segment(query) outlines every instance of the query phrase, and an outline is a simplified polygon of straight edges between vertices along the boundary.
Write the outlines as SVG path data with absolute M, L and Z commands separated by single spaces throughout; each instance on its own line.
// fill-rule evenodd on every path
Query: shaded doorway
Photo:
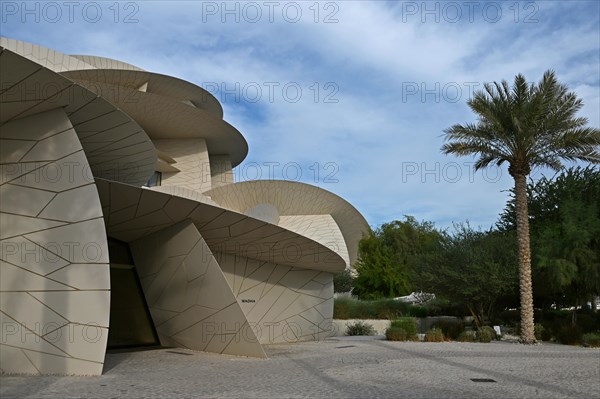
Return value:
M 109 327 L 107 349 L 113 349 L 146 346 L 156 346 L 160 345 L 154 326 L 133 261 L 130 254 L 128 244 L 109 238 L 111 297 Z

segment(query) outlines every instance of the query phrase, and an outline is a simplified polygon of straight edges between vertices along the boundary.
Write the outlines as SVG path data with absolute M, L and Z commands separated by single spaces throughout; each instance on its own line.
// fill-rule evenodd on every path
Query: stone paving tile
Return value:
M 0 398 L 213 398 L 510 398 L 600 398 L 600 350 L 547 344 L 528 347 L 504 342 L 487 344 L 467 343 L 418 343 L 339 339 L 295 344 L 266 346 L 269 359 L 255 359 L 188 351 L 176 348 L 108 354 L 103 375 L 99 377 L 40 377 L 0 376 Z M 473 378 L 492 379 L 496 382 L 472 382 Z

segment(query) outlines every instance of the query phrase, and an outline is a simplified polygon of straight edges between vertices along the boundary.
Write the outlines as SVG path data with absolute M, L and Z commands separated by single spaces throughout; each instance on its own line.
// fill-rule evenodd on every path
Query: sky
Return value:
M 411 215 L 446 229 L 454 223 L 468 221 L 473 227 L 491 228 L 504 208 L 513 183 L 505 166 L 473 172 L 474 159 L 441 155 L 444 130 L 454 124 L 477 121 L 465 102 L 487 82 L 506 80 L 510 83 L 519 72 L 530 81 L 538 81 L 548 68 L 585 102 L 580 115 L 589 118 L 589 126 L 600 127 L 600 1 L 313 1 L 122 1 L 70 2 L 0 1 L 0 35 L 30 42 L 70 54 L 98 55 L 125 61 L 143 69 L 184 79 L 211 91 L 224 106 L 224 118 L 244 135 L 250 147 L 246 160 L 235 169 L 236 180 L 285 179 L 313 184 L 335 193 L 353 204 L 373 227 Z M 532 172 L 531 179 L 554 175 L 552 171 L 537 169 Z

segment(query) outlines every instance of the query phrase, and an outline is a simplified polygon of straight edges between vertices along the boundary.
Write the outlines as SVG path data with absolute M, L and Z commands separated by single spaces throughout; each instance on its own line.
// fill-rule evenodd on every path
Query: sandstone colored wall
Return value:
M 162 345 L 168 345 L 216 353 L 262 357 L 266 356 L 227 282 L 216 260 L 195 226 L 190 220 L 185 220 L 175 225 L 134 241 L 130 245 L 145 296 Z
M 78 137 L 63 109 L 59 108 L 11 121 L 0 127 L 0 259 L 0 324 L 2 328 L 2 339 L 0 343 L 0 364 L 4 373 L 100 375 L 102 371 L 107 340 L 110 305 L 110 286 L 107 242 L 99 197 Z
M 260 342 L 265 344 L 317 340 L 323 339 L 330 335 L 333 312 L 333 273 L 305 269 L 254 260 L 239 256 L 217 253 L 216 257 L 232 290 L 236 297 L 249 323 L 253 327 Z

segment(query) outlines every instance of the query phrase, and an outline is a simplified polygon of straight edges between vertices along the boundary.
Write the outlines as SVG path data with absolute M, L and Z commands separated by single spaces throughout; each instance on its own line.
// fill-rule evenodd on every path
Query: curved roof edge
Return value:
M 146 92 L 176 99 L 182 101 L 190 101 L 195 107 L 207 110 L 219 118 L 223 119 L 223 109 L 220 103 L 215 96 L 205 89 L 190 82 L 176 77 L 158 73 L 139 70 L 129 70 L 113 68 L 99 68 L 97 69 L 73 70 L 62 72 L 63 75 L 75 80 L 84 80 L 92 82 L 103 83 L 125 87 L 140 87 L 147 84 Z
M 84 80 L 74 79 L 76 83 L 101 96 L 117 106 L 129 115 L 141 125 L 151 139 L 173 139 L 202 138 L 206 140 L 209 154 L 214 155 L 228 154 L 233 167 L 239 165 L 246 157 L 248 153 L 248 145 L 243 135 L 234 127 L 226 121 L 213 115 L 209 111 L 191 106 L 171 98 L 148 92 L 142 92 L 129 87 L 124 87 Z
M 212 251 L 236 255 L 276 264 L 335 273 L 343 271 L 346 263 L 340 255 L 326 246 L 311 238 L 287 229 L 220 206 L 180 196 L 178 192 L 169 193 L 130 185 L 99 178 L 95 182 L 103 209 L 107 234 L 122 241 L 130 242 L 189 218 L 194 224 Z M 138 211 L 127 215 L 120 214 L 117 219 L 110 216 L 120 211 L 125 207 L 118 201 L 125 202 L 131 206 L 133 198 L 136 202 Z M 153 211 L 140 213 L 141 209 Z
M 154 146 L 145 131 L 126 113 L 108 101 L 49 68 L 7 48 L 0 46 L 0 53 L 2 69 L 0 76 L 0 86 L 9 89 L 2 92 L 2 112 L 0 116 L 0 122 L 3 123 L 57 108 L 62 108 L 69 119 L 78 137 L 94 177 L 104 177 L 130 184 L 144 184 L 156 169 L 157 157 Z M 26 93 L 35 87 L 52 87 L 61 87 L 58 91 L 46 90 L 32 92 L 37 95 L 23 98 L 20 93 Z
M 110 58 L 106 57 L 87 55 L 68 55 L 71 57 L 81 60 L 97 69 L 117 69 L 124 70 L 145 71 L 145 70 L 134 65 L 125 62 Z
M 358 244 L 361 238 L 371 230 L 368 223 L 359 211 L 351 204 L 339 196 L 322 188 L 305 183 L 282 180 L 257 180 L 234 183 L 211 189 L 205 193 L 222 206 L 243 213 L 255 206 L 264 203 L 270 204 L 276 207 L 280 215 L 307 215 L 330 214 L 338 225 L 341 231 L 347 246 L 351 265 L 355 263 L 358 257 Z
M 0 36 L 0 46 L 34 62 L 54 72 L 61 72 L 74 69 L 79 70 L 90 69 L 94 69 L 95 67 L 79 59 L 49 48 L 27 42 Z

